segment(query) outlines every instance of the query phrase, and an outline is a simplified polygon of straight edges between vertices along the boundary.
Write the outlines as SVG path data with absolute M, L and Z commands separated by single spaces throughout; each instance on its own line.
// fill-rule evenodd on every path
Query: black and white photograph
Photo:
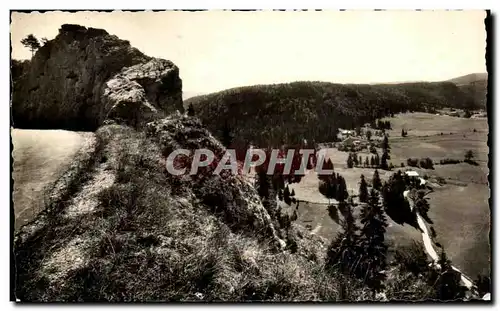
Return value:
M 214 302 L 429 303 L 492 303 L 492 119 L 492 87 L 489 79 L 491 35 L 488 29 L 492 13 L 488 10 L 298 10 L 10 11 L 10 153 L 11 199 L 10 284 L 13 303 L 65 302 L 198 303 Z

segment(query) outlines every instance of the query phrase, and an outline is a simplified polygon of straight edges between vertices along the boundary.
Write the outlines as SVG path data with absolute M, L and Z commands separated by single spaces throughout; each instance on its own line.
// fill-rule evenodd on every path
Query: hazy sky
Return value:
M 124 12 L 103 13 L 93 12 L 65 13 L 61 12 L 22 14 L 13 12 L 11 26 L 12 56 L 17 59 L 30 58 L 31 52 L 20 44 L 21 38 L 31 33 L 40 38 L 45 37 L 52 39 L 57 35 L 60 24 L 69 23 L 106 29 L 109 33 L 130 41 L 132 45 L 148 55 L 172 60 L 179 68 L 184 91 L 205 93 L 243 85 L 276 83 L 303 80 L 316 80 L 343 83 L 367 83 L 423 80 L 430 81 L 443 80 L 474 72 L 486 72 L 485 58 L 486 36 L 484 25 L 485 11 L 374 11 L 242 12 L 219 11 L 199 12 L 170 12 L 143 12 L 137 13 Z

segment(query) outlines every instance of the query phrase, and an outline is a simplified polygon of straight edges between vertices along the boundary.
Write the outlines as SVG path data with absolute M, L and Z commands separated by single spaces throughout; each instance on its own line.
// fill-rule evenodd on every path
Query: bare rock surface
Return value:
M 136 126 L 140 125 L 144 120 L 151 120 L 164 114 L 178 110 L 183 111 L 182 102 L 182 82 L 179 76 L 179 69 L 172 62 L 147 56 L 131 46 L 129 42 L 109 34 L 103 29 L 86 28 L 81 25 L 62 25 L 57 36 L 39 49 L 29 63 L 24 62 L 14 76 L 12 106 L 14 126 L 20 128 L 52 128 L 76 130 L 95 130 L 108 118 Z

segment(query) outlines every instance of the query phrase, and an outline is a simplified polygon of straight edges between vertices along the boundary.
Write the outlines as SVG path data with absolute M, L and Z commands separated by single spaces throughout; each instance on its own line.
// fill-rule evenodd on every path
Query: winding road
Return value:
M 438 263 L 439 259 L 439 255 L 435 250 L 426 225 L 420 214 L 416 211 L 417 220 L 419 227 L 422 231 L 422 238 L 424 245 L 426 251 L 433 260 L 435 265 L 439 268 L 439 264 Z M 464 285 L 469 289 L 473 289 L 474 285 L 471 279 L 462 273 L 458 268 L 452 266 L 452 269 L 460 273 L 461 275 L 461 280 Z M 412 210 L 414 206 L 414 200 L 407 194 L 411 191 L 404 191 L 404 196 L 408 201 Z

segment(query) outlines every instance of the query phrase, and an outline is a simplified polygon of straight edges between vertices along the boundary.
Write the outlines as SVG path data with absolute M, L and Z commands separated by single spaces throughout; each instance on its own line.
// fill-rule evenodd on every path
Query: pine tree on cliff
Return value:
M 21 40 L 21 43 L 31 51 L 33 57 L 35 51 L 41 47 L 41 46 L 38 40 L 33 34 L 29 34 L 28 36 Z
M 230 148 L 233 138 L 231 133 L 231 129 L 227 121 L 226 120 L 222 129 L 222 143 L 226 148 Z
M 381 187 L 382 187 L 382 183 L 379 175 L 378 170 L 375 170 L 372 181 L 372 187 L 377 190 L 380 191 Z
M 352 207 L 350 204 L 346 204 L 344 208 L 344 218 L 341 223 L 342 231 L 334 238 L 329 246 L 327 253 L 326 264 L 329 269 L 338 268 L 343 274 L 349 274 L 352 272 L 359 257 L 358 240 L 359 240 L 358 231 L 359 229 L 356 224 L 352 211 Z
M 368 191 L 367 184 L 365 180 L 364 175 L 361 175 L 361 178 L 359 190 L 359 201 L 365 203 L 368 201 Z
M 388 248 L 385 242 L 385 234 L 387 226 L 387 220 L 379 201 L 379 194 L 375 189 L 371 189 L 370 195 L 368 204 L 364 205 L 361 211 L 361 223 L 362 223 L 359 247 L 362 253 L 360 269 L 357 273 L 374 292 L 383 288 L 383 282 L 385 278 L 384 270 L 387 266 L 386 257 Z
M 190 103 L 187 110 L 187 115 L 190 116 L 195 116 L 195 111 L 193 106 L 192 103 Z

